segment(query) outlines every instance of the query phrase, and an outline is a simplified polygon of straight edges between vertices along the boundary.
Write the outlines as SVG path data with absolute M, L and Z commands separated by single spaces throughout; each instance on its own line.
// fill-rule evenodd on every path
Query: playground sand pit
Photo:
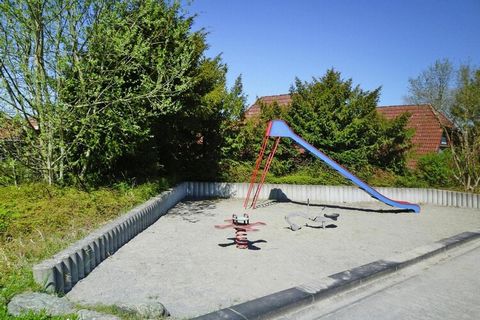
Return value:
M 233 229 L 215 229 L 214 225 L 226 223 L 233 213 L 243 214 L 242 201 L 238 199 L 181 202 L 155 223 L 124 246 L 100 265 L 87 277 L 78 283 L 67 295 L 70 300 L 87 305 L 106 305 L 140 303 L 153 300 L 162 302 L 176 320 L 189 318 L 253 299 L 354 267 L 419 247 L 462 232 L 478 230 L 480 226 L 480 210 L 422 205 L 420 214 L 401 212 L 378 202 L 366 203 L 318 204 L 307 205 L 296 203 L 261 202 L 259 209 L 249 210 L 250 222 L 263 221 L 266 225 L 258 227 L 259 231 L 248 233 L 249 249 L 238 249 L 232 244 L 235 233 Z M 305 226 L 295 232 L 289 229 L 284 217 L 292 213 L 307 213 L 311 216 L 338 213 L 340 217 L 325 229 Z M 297 216 L 291 220 L 299 225 L 320 225 Z

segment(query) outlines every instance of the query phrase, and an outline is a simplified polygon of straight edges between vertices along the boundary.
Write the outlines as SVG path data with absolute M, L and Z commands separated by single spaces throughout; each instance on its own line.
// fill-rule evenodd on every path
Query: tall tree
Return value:
M 17 143 L 12 153 L 10 148 L 4 148 L 9 154 L 36 172 L 48 183 L 64 180 L 66 160 L 69 147 L 65 139 L 66 117 L 77 107 L 64 103 L 59 97 L 66 83 L 61 71 L 67 67 L 74 68 L 78 65 L 78 57 L 88 41 L 85 27 L 91 25 L 103 5 L 103 1 L 43 0 L 5 0 L 0 3 L 0 111 L 10 114 L 18 114 L 22 120 L 16 122 L 15 130 L 20 128 L 22 132 L 16 132 L 22 143 Z
M 380 88 L 370 91 L 364 91 L 358 86 L 354 87 L 351 79 L 343 80 L 340 73 L 332 69 L 320 78 L 314 78 L 312 82 L 303 82 L 297 79 L 291 90 L 292 104 L 288 113 L 288 117 L 290 124 L 296 132 L 319 149 L 323 150 L 337 161 L 350 167 L 360 169 L 371 165 L 400 171 L 404 169 L 405 159 L 405 153 L 410 147 L 409 133 L 404 129 L 408 119 L 406 115 L 391 121 L 381 118 L 376 111 Z
M 203 32 L 191 32 L 193 19 L 183 15 L 177 2 L 171 5 L 163 1 L 147 0 L 131 0 L 127 1 L 111 1 L 105 10 L 100 13 L 96 21 L 88 31 L 89 44 L 80 55 L 80 62 L 77 69 L 67 69 L 67 88 L 61 97 L 70 104 L 76 106 L 72 119 L 77 125 L 70 126 L 68 132 L 69 140 L 77 141 L 70 156 L 74 171 L 80 178 L 97 180 L 105 174 L 114 174 L 116 168 L 129 166 L 117 162 L 126 160 L 125 155 L 134 155 L 138 147 L 143 145 L 156 133 L 160 136 L 169 130 L 170 123 L 162 122 L 162 117 L 177 116 L 186 108 L 184 100 L 193 95 L 197 84 L 200 80 L 196 77 L 206 45 Z M 152 127 L 160 127 L 160 132 L 152 133 Z
M 452 109 L 452 116 L 455 126 L 454 130 L 450 134 L 451 141 L 450 145 L 454 163 L 454 176 L 467 191 L 474 191 L 480 187 L 480 69 L 474 69 L 469 66 L 462 66 L 459 71 L 459 81 Z
M 234 116 L 243 105 L 240 79 L 232 91 L 227 91 L 225 77 L 227 69 L 219 57 L 210 59 L 203 56 L 207 46 L 204 31 L 192 31 L 193 17 L 184 14 L 179 2 L 148 0 L 81 0 L 7 0 L 0 3 L 0 103 L 1 111 L 13 113 L 8 122 L 20 143 L 3 145 L 10 156 L 24 163 L 49 183 L 65 181 L 66 177 L 78 177 L 82 181 L 99 182 L 106 176 L 114 176 L 143 167 L 146 161 L 153 163 L 152 168 L 166 167 L 167 162 L 180 171 L 185 163 L 192 163 L 201 159 L 217 160 L 222 140 L 223 121 Z
M 196 84 L 191 94 L 184 95 L 181 101 L 184 108 L 176 114 L 162 116 L 154 127 L 155 137 L 158 152 L 158 158 L 165 167 L 166 172 L 176 172 L 178 178 L 187 179 L 215 179 L 219 173 L 221 163 L 227 160 L 228 151 L 231 147 L 230 142 L 235 130 L 235 126 L 240 118 L 244 108 L 245 100 L 242 89 L 241 77 L 237 78 L 232 88 L 228 89 L 226 83 L 227 67 L 218 56 L 212 59 L 203 57 L 196 73 Z M 166 128 L 160 124 L 168 124 Z
M 453 87 L 454 83 L 455 71 L 451 62 L 447 59 L 437 60 L 425 70 L 420 73 L 416 78 L 409 78 L 408 94 L 405 98 L 406 103 L 419 104 L 430 104 L 437 110 L 449 115 L 451 110 L 454 93 Z
M 416 78 L 410 80 L 409 95 L 406 101 L 417 103 L 430 103 L 436 110 L 445 114 L 452 122 L 454 127 L 447 126 L 443 128 L 449 142 L 453 163 L 453 174 L 458 182 L 468 191 L 472 191 L 478 188 L 480 184 L 480 131 L 479 127 L 480 107 L 480 81 L 479 70 L 467 65 L 462 65 L 456 70 L 448 60 L 438 60 L 424 71 Z M 457 77 L 457 84 L 453 81 Z

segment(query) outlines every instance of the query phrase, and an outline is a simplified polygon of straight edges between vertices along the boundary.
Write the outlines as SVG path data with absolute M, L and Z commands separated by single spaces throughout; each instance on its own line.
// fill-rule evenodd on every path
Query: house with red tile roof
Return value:
M 380 106 L 376 108 L 378 112 L 388 119 L 393 119 L 404 113 L 411 114 L 406 127 L 415 130 L 412 138 L 413 150 L 415 156 L 409 160 L 409 166 L 414 167 L 416 164 L 416 159 L 421 156 L 431 153 L 438 153 L 443 149 L 448 147 L 448 141 L 443 128 L 453 128 L 453 123 L 444 115 L 436 110 L 429 104 L 422 104 L 420 105 L 408 105 Z
M 376 111 L 388 119 L 392 119 L 409 112 L 410 116 L 407 127 L 415 130 L 412 140 L 413 146 L 413 155 L 408 161 L 408 167 L 415 167 L 419 157 L 429 153 L 436 153 L 449 146 L 443 128 L 453 128 L 453 124 L 446 116 L 441 113 L 436 111 L 430 104 L 422 104 L 418 105 L 405 105 L 383 106 L 378 106 Z M 275 102 L 281 106 L 288 107 L 291 103 L 292 99 L 290 94 L 277 95 L 267 96 L 258 98 L 256 102 L 245 111 L 245 118 L 251 118 L 257 116 L 260 112 L 261 105 L 266 104 L 271 104 Z

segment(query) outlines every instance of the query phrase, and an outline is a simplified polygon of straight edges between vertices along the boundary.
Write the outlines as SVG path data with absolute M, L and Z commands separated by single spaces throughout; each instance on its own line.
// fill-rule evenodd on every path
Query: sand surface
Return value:
M 400 212 L 380 203 L 330 204 L 326 207 L 321 204 L 312 204 L 309 208 L 304 204 L 264 202 L 261 207 L 249 212 L 251 222 L 262 221 L 268 225 L 258 227 L 259 231 L 249 233 L 250 249 L 241 250 L 230 244 L 234 235 L 234 229 L 217 230 L 213 225 L 222 224 L 234 213 L 243 214 L 242 201 L 236 199 L 181 202 L 142 233 L 125 245 L 99 266 L 87 277 L 78 283 L 67 296 L 73 301 L 92 305 L 105 304 L 132 303 L 152 300 L 161 301 L 175 318 L 183 319 L 199 315 L 285 289 L 344 270 L 416 248 L 465 231 L 474 231 L 480 229 L 480 210 L 422 205 L 421 214 Z M 312 216 L 335 213 L 341 214 L 338 220 L 332 222 L 336 227 L 322 229 L 306 226 L 295 232 L 290 230 L 284 218 L 289 213 L 307 213 Z M 301 225 L 309 221 L 299 217 L 291 220 Z

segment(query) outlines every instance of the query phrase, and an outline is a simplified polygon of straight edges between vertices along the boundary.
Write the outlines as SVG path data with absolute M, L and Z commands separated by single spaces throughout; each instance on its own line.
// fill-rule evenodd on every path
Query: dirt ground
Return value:
M 255 232 L 248 233 L 249 249 L 239 250 L 233 245 L 234 229 L 215 230 L 214 225 L 221 224 L 233 214 L 243 214 L 242 200 L 236 199 L 218 200 L 190 201 L 180 203 L 155 223 L 124 246 L 99 266 L 87 277 L 77 284 L 67 296 L 74 302 L 93 305 L 131 303 L 153 300 L 162 302 L 175 318 L 183 319 L 199 315 L 285 289 L 344 270 L 416 248 L 465 231 L 474 231 L 480 229 L 480 210 L 422 205 L 420 214 L 401 212 L 378 202 L 370 203 L 312 204 L 308 207 L 303 203 L 280 203 L 268 201 L 261 203 L 259 208 L 248 211 L 251 222 L 260 221 L 267 223 Z M 331 221 L 326 228 L 318 228 L 319 224 L 300 217 L 292 218 L 293 222 L 304 227 L 295 232 L 289 229 L 284 217 L 292 213 L 307 213 L 312 216 L 336 213 L 340 215 L 337 221 Z

